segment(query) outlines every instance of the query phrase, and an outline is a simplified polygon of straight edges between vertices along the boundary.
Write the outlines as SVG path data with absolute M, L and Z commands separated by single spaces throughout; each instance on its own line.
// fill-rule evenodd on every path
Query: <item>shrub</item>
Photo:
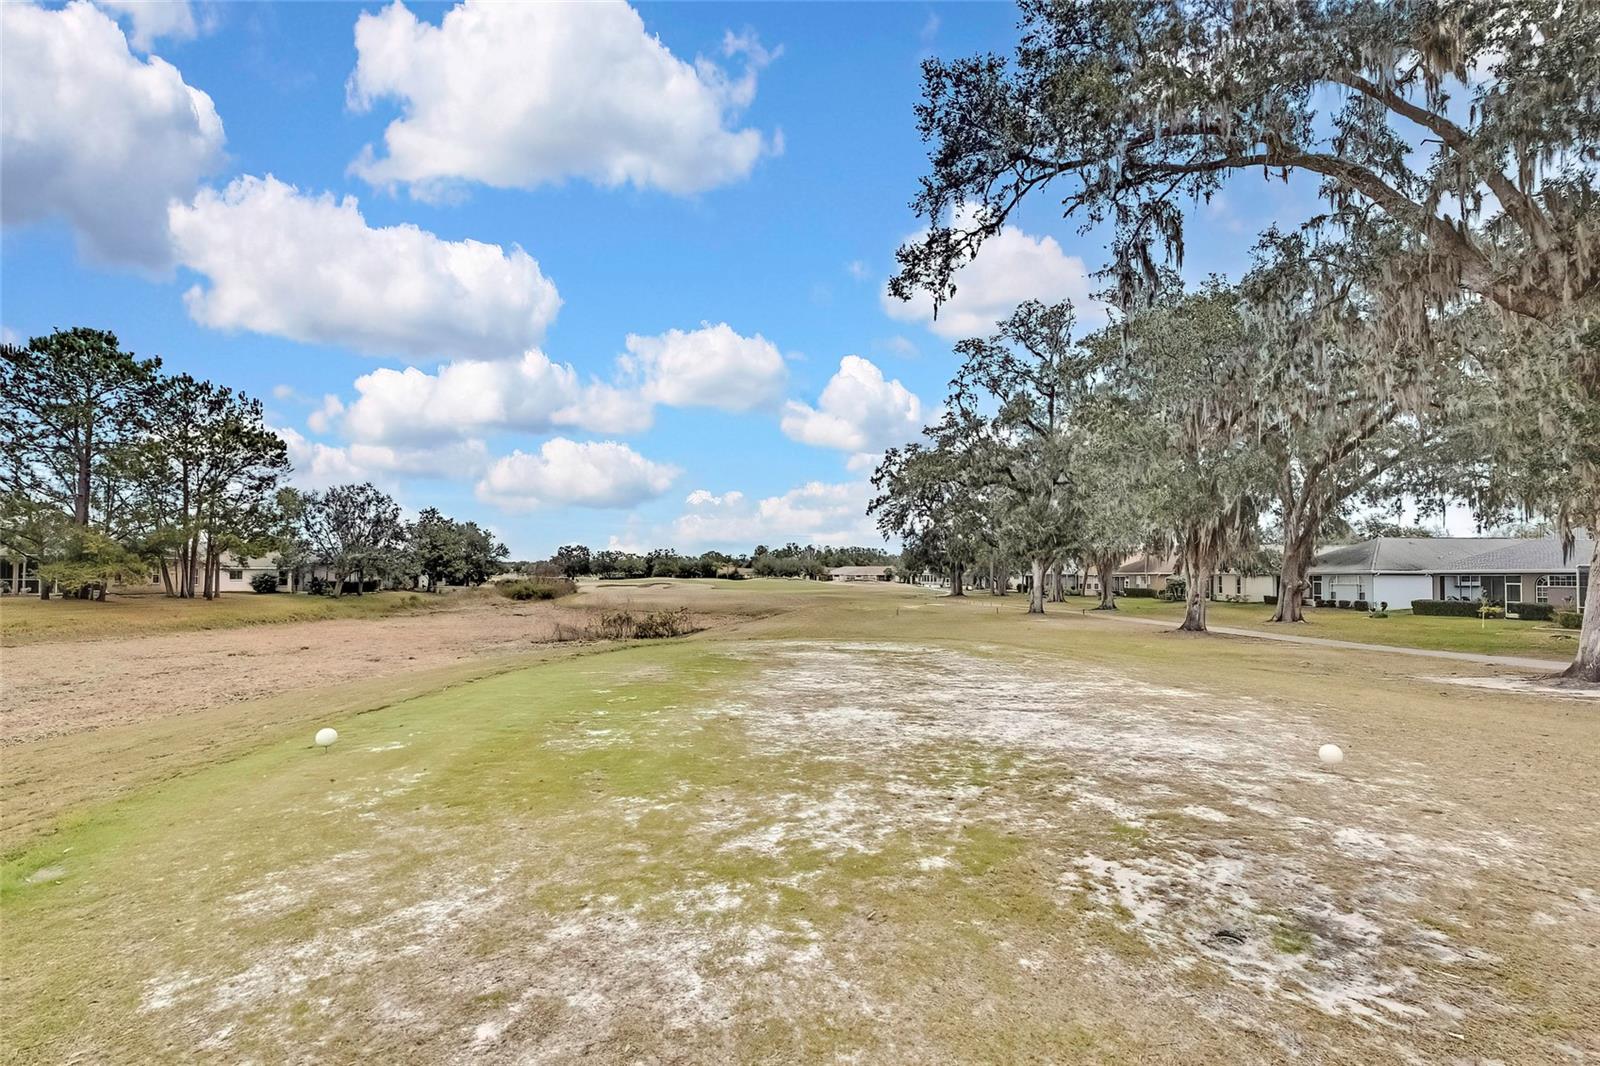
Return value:
M 260 594 L 276 593 L 279 589 L 277 573 L 264 571 L 251 578 L 250 585 L 254 592 Z
M 1473 601 L 1453 600 L 1420 599 L 1411 601 L 1413 615 L 1423 615 L 1478 618 L 1479 603 Z
M 605 612 L 601 617 L 596 627 L 597 634 L 601 639 L 616 640 L 626 639 L 634 634 L 636 622 L 631 612 L 624 609 Z
M 1337 607 L 1341 609 L 1348 609 L 1352 606 L 1352 601 L 1346 600 L 1337 600 Z
M 312 595 L 327 595 L 331 590 L 331 583 L 322 577 L 316 576 L 312 576 L 307 582 L 305 587 L 307 592 Z
M 1502 618 L 1505 614 L 1505 608 L 1494 604 L 1485 603 L 1480 605 L 1476 613 L 1480 618 Z
M 1553 618 L 1558 626 L 1568 629 L 1580 629 L 1582 625 L 1582 612 L 1572 609 L 1562 609 L 1554 612 Z
M 1522 603 L 1514 606 L 1518 617 L 1524 620 L 1547 621 L 1552 620 L 1555 615 L 1555 609 L 1551 604 L 1528 603 Z
M 1276 605 L 1278 602 L 1278 595 L 1264 595 L 1262 601 L 1265 605 Z
M 1152 588 L 1143 588 L 1131 587 L 1123 590 L 1122 595 L 1132 598 L 1155 598 L 1156 594 L 1156 590 Z
M 640 639 L 657 639 L 675 637 L 693 631 L 687 607 L 674 610 L 665 610 L 651 613 L 638 620 L 634 628 L 634 636 Z
M 1359 599 L 1351 602 L 1350 607 L 1354 610 L 1362 612 L 1366 612 L 1370 609 L 1368 601 L 1364 599 Z
M 497 583 L 497 590 L 501 595 L 518 601 L 541 600 L 550 600 L 573 594 L 577 591 L 575 583 L 569 579 L 561 578 L 526 578 L 517 580 Z

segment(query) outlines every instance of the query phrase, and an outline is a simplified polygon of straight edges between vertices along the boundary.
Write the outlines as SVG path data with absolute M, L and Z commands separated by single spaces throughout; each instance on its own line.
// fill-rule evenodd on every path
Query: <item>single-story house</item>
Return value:
M 831 580 L 853 582 L 887 582 L 892 579 L 893 567 L 881 564 L 868 566 L 842 566 L 827 568 L 827 574 Z
M 0 556 L 0 595 L 20 595 L 37 594 L 39 590 L 39 580 L 36 561 L 31 557 L 23 554 Z
M 1402 609 L 1417 599 L 1486 600 L 1503 605 L 1533 603 L 1582 607 L 1587 591 L 1594 542 L 1583 532 L 1578 533 L 1572 553 L 1563 553 L 1558 537 L 1526 538 L 1455 537 L 1425 538 L 1379 538 L 1327 548 L 1318 553 L 1309 571 L 1312 599 L 1384 602 Z
M 1113 574 L 1114 593 L 1125 594 L 1131 589 L 1150 589 L 1159 595 L 1179 572 L 1176 555 L 1160 556 L 1143 554 L 1127 559 Z M 1213 575 L 1209 592 L 1213 600 L 1247 602 L 1263 602 L 1266 597 L 1278 595 L 1280 575 L 1274 574 L 1249 575 L 1230 569 Z M 1086 569 L 1083 579 L 1085 591 L 1091 595 L 1099 595 L 1100 583 L 1096 569 L 1091 566 Z

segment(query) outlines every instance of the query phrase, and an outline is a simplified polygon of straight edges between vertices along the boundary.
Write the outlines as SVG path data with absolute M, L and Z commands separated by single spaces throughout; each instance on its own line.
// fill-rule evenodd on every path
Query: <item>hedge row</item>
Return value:
M 1479 617 L 1479 603 L 1475 601 L 1455 600 L 1420 599 L 1411 601 L 1413 614 L 1420 615 L 1463 617 Z
M 1121 595 L 1132 598 L 1155 598 L 1157 591 L 1151 588 L 1131 587 L 1123 590 Z
M 1528 603 L 1516 604 L 1514 610 L 1522 620 L 1532 620 L 1549 621 L 1554 617 L 1556 610 L 1551 604 Z

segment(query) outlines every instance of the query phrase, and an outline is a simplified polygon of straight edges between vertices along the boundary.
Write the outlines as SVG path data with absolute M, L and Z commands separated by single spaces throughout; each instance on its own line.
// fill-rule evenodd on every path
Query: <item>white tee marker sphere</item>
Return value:
M 1340 764 L 1344 759 L 1344 753 L 1340 747 L 1331 743 L 1320 746 L 1318 754 L 1322 763 L 1328 766 L 1334 766 Z
M 338 740 L 338 734 L 336 730 L 332 728 L 322 728 L 315 734 L 314 743 L 325 751 Z

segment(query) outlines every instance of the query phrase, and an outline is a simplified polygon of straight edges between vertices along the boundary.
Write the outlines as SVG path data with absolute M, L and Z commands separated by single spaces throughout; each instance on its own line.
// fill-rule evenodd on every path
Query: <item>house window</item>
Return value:
M 238 581 L 243 579 L 243 571 L 239 569 L 230 569 L 228 572 L 228 576 L 230 580 Z
M 1469 600 L 1477 600 L 1481 598 L 1482 594 L 1481 582 L 1480 578 L 1474 575 L 1458 575 L 1455 580 L 1458 598 Z
M 1242 576 L 1235 576 L 1235 595 L 1239 595 L 1242 594 Z
M 278 583 L 279 587 L 284 587 L 288 585 L 290 581 L 290 572 L 286 569 L 280 569 L 278 572 Z
M 1323 579 L 1321 575 L 1317 575 L 1312 577 L 1311 581 L 1313 601 L 1324 599 L 1323 592 Z
M 1522 583 L 1520 575 L 1506 577 L 1505 587 L 1505 603 L 1510 604 L 1522 602 Z
M 1536 601 L 1542 604 L 1550 602 L 1549 589 L 1554 588 L 1577 588 L 1577 578 L 1575 574 L 1555 574 L 1542 576 L 1537 579 L 1536 590 Z

